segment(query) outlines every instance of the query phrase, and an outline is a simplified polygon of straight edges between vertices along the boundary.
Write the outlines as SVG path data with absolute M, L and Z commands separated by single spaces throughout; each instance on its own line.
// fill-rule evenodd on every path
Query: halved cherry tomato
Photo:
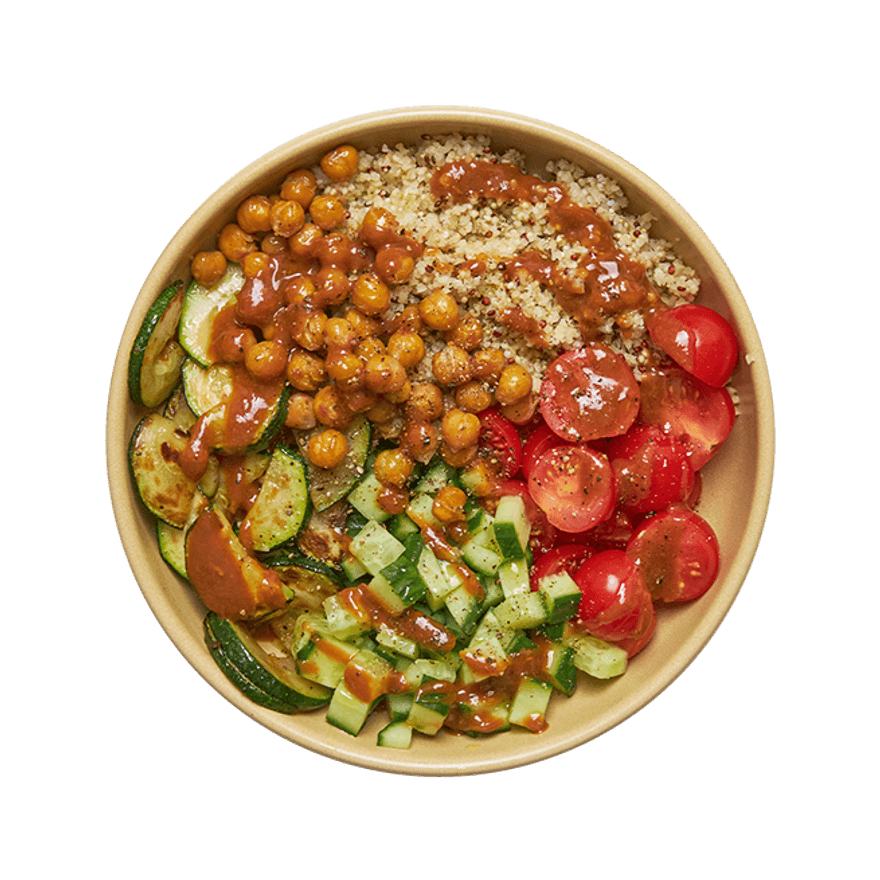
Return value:
M 576 443 L 623 434 L 635 420 L 639 407 L 639 385 L 625 360 L 606 346 L 596 343 L 589 347 L 566 352 L 550 363 L 546 370 L 540 392 L 540 408 L 545 422 L 558 435 L 565 440 Z
M 634 526 L 629 515 L 618 506 L 607 519 L 598 524 L 589 532 L 590 540 L 598 549 L 617 549 L 624 550 L 634 531 Z
M 499 476 L 503 479 L 511 478 L 519 472 L 522 462 L 522 443 L 516 427 L 495 409 L 488 409 L 479 414 L 481 429 L 480 444 L 491 450 L 492 455 L 499 467 Z
M 685 602 L 702 596 L 715 582 L 720 565 L 718 541 L 713 529 L 703 518 L 682 504 L 676 504 L 646 520 L 637 530 L 628 544 L 626 552 L 638 567 L 653 598 L 663 602 Z
M 602 521 L 612 512 L 617 497 L 613 470 L 605 456 L 585 446 L 574 446 L 566 444 L 547 451 L 537 459 L 528 481 L 529 493 L 537 505 L 544 511 L 551 525 L 572 532 L 582 532 Z
M 617 639 L 629 637 L 638 629 L 643 603 L 650 600 L 643 577 L 633 560 L 624 551 L 609 549 L 591 556 L 579 567 L 574 577 L 582 595 L 576 619 L 591 634 L 604 639 Z
M 557 539 L 557 532 L 554 526 L 549 523 L 547 516 L 531 497 L 527 484 L 521 479 L 503 480 L 497 487 L 494 493 L 498 498 L 508 495 L 517 495 L 523 499 L 526 514 L 531 526 L 529 545 L 533 553 L 542 553 L 550 549 L 555 543 Z
M 614 470 L 617 481 L 619 503 L 627 511 L 638 514 L 655 511 L 686 498 L 694 485 L 694 471 L 689 458 L 687 448 L 675 437 L 652 425 L 636 424 L 626 435 L 609 440 L 603 448 Z
M 568 543 L 550 549 L 535 558 L 530 573 L 532 591 L 537 590 L 540 581 L 545 577 L 563 572 L 567 573 L 573 578 L 579 567 L 584 562 L 595 552 L 589 544 L 583 543 Z
M 714 387 L 721 387 L 728 382 L 738 360 L 739 348 L 737 339 L 731 327 L 723 317 L 712 309 L 696 304 L 685 304 L 674 308 L 660 311 L 648 322 L 647 329 L 652 340 L 679 365 L 702 381 Z
M 527 480 L 537 460 L 548 449 L 561 445 L 566 442 L 562 439 L 543 422 L 533 430 L 522 445 L 522 474 Z
M 625 650 L 630 658 L 634 656 L 646 646 L 655 632 L 657 619 L 656 610 L 652 601 L 648 601 L 642 605 L 642 617 L 636 630 L 631 636 L 616 641 L 617 646 Z
M 692 468 L 698 470 L 709 461 L 729 435 L 735 421 L 735 409 L 729 393 L 725 388 L 715 388 L 701 381 L 677 366 L 663 369 L 655 369 L 645 374 L 641 381 L 641 421 L 658 427 L 680 440 L 689 451 Z

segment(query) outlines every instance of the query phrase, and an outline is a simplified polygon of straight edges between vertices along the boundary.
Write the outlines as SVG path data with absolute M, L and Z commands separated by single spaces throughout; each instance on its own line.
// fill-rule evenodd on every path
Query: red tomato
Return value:
M 735 410 L 731 397 L 725 388 L 713 388 L 680 368 L 672 367 L 647 373 L 641 380 L 641 421 L 657 427 L 679 439 L 689 451 L 692 468 L 697 471 L 713 456 L 732 430 L 735 418 Z
M 651 339 L 679 365 L 702 381 L 714 387 L 721 387 L 727 383 L 738 361 L 739 347 L 735 334 L 726 320 L 713 310 L 701 305 L 687 304 L 658 312 L 649 322 L 647 326 Z
M 540 408 L 545 422 L 561 438 L 570 442 L 581 442 L 623 434 L 635 420 L 639 407 L 639 385 L 625 360 L 606 346 L 596 343 L 589 347 L 567 352 L 554 360 L 547 368 L 540 392 Z
M 549 449 L 561 445 L 565 442 L 545 424 L 541 423 L 538 427 L 533 430 L 523 444 L 522 449 L 522 473 L 527 480 L 538 458 Z
M 616 497 L 616 491 L 613 471 L 606 457 L 585 446 L 573 446 L 567 444 L 549 449 L 537 459 L 528 481 L 529 493 L 537 505 L 544 511 L 551 525 L 572 532 L 585 531 L 605 519 L 613 510 Z
M 718 573 L 720 561 L 717 537 L 709 524 L 701 517 L 682 504 L 676 504 L 646 520 L 637 530 L 625 550 L 640 570 L 648 589 L 655 600 L 666 602 L 680 602 L 692 600 L 704 594 L 714 583 Z
M 535 558 L 531 570 L 531 582 L 532 590 L 537 590 L 540 580 L 550 575 L 566 572 L 573 578 L 581 564 L 595 552 L 589 544 L 581 543 L 570 543 L 555 547 L 543 553 Z
M 518 430 L 511 422 L 494 409 L 489 409 L 480 413 L 481 429 L 480 442 L 483 446 L 492 450 L 493 456 L 500 468 L 499 474 L 503 480 L 514 476 L 519 472 L 522 462 L 522 444 Z
M 631 513 L 641 514 L 658 510 L 686 498 L 691 492 L 694 482 L 694 471 L 689 458 L 687 448 L 675 437 L 652 425 L 636 424 L 625 436 L 608 441 L 604 448 L 616 475 L 619 502 L 623 508 Z
M 512 479 L 501 482 L 494 493 L 498 498 L 508 495 L 518 495 L 524 500 L 526 514 L 531 526 L 529 544 L 533 553 L 542 553 L 550 549 L 555 543 L 557 539 L 557 531 L 549 522 L 546 515 L 535 502 L 532 498 L 525 482 L 520 479 Z
M 630 636 L 638 629 L 643 603 L 650 600 L 643 577 L 632 559 L 624 551 L 609 549 L 593 555 L 578 568 L 574 580 L 583 594 L 576 619 L 592 634 L 602 639 L 618 639 Z
M 607 519 L 595 526 L 589 533 L 590 541 L 599 549 L 619 549 L 624 550 L 634 531 L 633 525 L 629 515 L 618 506 Z
M 652 601 L 646 601 L 642 607 L 642 616 L 635 632 L 630 636 L 616 641 L 617 646 L 625 650 L 630 658 L 634 656 L 647 645 L 655 632 L 657 619 L 656 610 Z

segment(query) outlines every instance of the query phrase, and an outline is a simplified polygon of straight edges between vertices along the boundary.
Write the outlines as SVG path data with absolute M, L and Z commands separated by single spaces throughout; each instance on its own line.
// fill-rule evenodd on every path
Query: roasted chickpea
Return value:
M 461 521 L 465 518 L 464 510 L 467 497 L 464 491 L 457 487 L 449 485 L 441 488 L 435 496 L 432 508 L 433 515 L 439 520 L 445 524 Z
M 314 352 L 324 347 L 324 332 L 328 318 L 324 312 L 314 312 L 307 317 L 302 326 L 298 328 L 294 334 L 295 341 L 303 348 Z
M 246 353 L 256 342 L 255 332 L 249 327 L 243 327 L 233 324 L 230 328 L 218 335 L 216 342 L 217 353 L 221 361 L 232 363 L 241 363 L 245 358 Z
M 191 261 L 191 274 L 196 281 L 207 286 L 212 286 L 223 277 L 227 268 L 227 259 L 223 252 L 219 251 L 207 251 L 198 252 Z
M 346 318 L 342 317 L 334 317 L 328 319 L 324 332 L 325 343 L 329 348 L 332 347 L 344 348 L 350 350 L 354 349 L 357 342 L 357 336 L 353 328 Z
M 286 426 L 297 429 L 308 430 L 315 427 L 317 421 L 315 416 L 313 399 L 310 395 L 303 393 L 294 393 L 289 397 L 288 406 L 285 422 Z
M 501 372 L 495 392 L 496 399 L 500 405 L 514 405 L 528 395 L 532 389 L 532 378 L 529 372 L 519 364 L 514 363 L 506 366 Z
M 353 413 L 346 406 L 340 389 L 334 385 L 324 385 L 315 393 L 314 402 L 315 414 L 318 422 L 331 428 L 343 429 L 352 421 Z
M 472 413 L 466 413 L 458 409 L 451 409 L 443 417 L 441 423 L 441 435 L 444 442 L 454 451 L 459 451 L 478 442 L 481 429 L 481 423 L 478 417 Z
M 270 214 L 271 203 L 267 197 L 260 195 L 249 196 L 239 207 L 236 216 L 236 223 L 247 233 L 267 232 L 271 229 Z
M 311 351 L 300 350 L 292 353 L 289 359 L 286 372 L 287 379 L 291 386 L 301 391 L 314 392 L 328 380 L 323 360 Z
M 484 381 L 496 383 L 507 363 L 507 360 L 502 350 L 495 348 L 489 348 L 476 351 L 472 354 L 473 376 Z
M 390 245 L 381 248 L 377 251 L 374 264 L 374 269 L 379 278 L 389 285 L 395 285 L 404 283 L 410 278 L 414 270 L 415 264 L 413 257 L 403 248 Z
M 391 303 L 390 291 L 387 285 L 375 275 L 371 273 L 366 273 L 359 276 L 354 283 L 351 295 L 351 302 L 353 306 L 366 315 L 371 316 L 382 314 L 390 307 Z
M 377 401 L 378 397 L 375 393 L 361 386 L 356 387 L 341 387 L 340 389 L 344 403 L 352 413 L 366 413 L 373 408 Z
M 315 176 L 309 169 L 298 169 L 287 176 L 281 187 L 280 194 L 282 199 L 298 201 L 304 209 L 308 208 L 315 195 L 317 188 Z
M 385 393 L 383 396 L 393 403 L 398 404 L 405 403 L 411 395 L 412 387 L 410 382 L 407 378 L 400 388 Z
M 411 458 L 422 463 L 426 463 L 433 457 L 440 443 L 440 430 L 434 422 L 417 419 L 408 419 L 399 440 L 401 446 Z
M 246 254 L 257 249 L 253 236 L 245 232 L 238 224 L 230 223 L 223 227 L 218 237 L 218 245 L 219 249 L 227 259 L 233 262 L 240 262 Z
M 442 459 L 452 467 L 459 468 L 467 467 L 475 462 L 478 456 L 478 446 L 475 444 L 459 450 L 453 450 L 447 443 L 441 443 L 440 448 L 440 454 Z
M 483 337 L 483 326 L 477 317 L 469 313 L 465 312 L 461 317 L 458 323 L 452 330 L 445 334 L 446 341 L 451 342 L 470 352 L 479 348 Z
M 443 412 L 443 393 L 439 387 L 430 383 L 414 383 L 406 407 L 409 416 L 415 420 L 432 421 L 440 418 Z
M 357 342 L 355 353 L 365 361 L 374 355 L 386 353 L 386 348 L 382 341 L 376 337 L 368 337 Z
M 425 347 L 424 342 L 420 335 L 411 331 L 402 330 L 396 332 L 388 339 L 387 348 L 389 354 L 401 362 L 405 368 L 409 369 L 419 364 L 425 356 Z
M 455 344 L 448 344 L 432 358 L 432 369 L 435 377 L 441 384 L 449 386 L 457 386 L 468 382 L 472 377 L 473 373 L 469 353 Z
M 325 362 L 325 368 L 330 379 L 338 384 L 347 388 L 359 387 L 363 382 L 365 371 L 364 362 L 354 353 L 344 349 L 333 348 L 328 352 Z
M 400 331 L 409 331 L 415 333 L 420 333 L 424 328 L 424 323 L 419 313 L 419 306 L 412 304 L 405 307 L 396 318 L 396 323 L 395 332 Z
M 315 294 L 316 290 L 314 282 L 309 276 L 302 275 L 292 277 L 285 282 L 282 289 L 287 303 L 291 305 L 303 305 L 308 303 Z
M 254 251 L 244 256 L 241 264 L 244 275 L 248 277 L 253 277 L 258 275 L 266 269 L 267 269 L 270 263 L 270 256 L 266 253 L 262 251 Z
M 286 370 L 288 358 L 287 348 L 277 342 L 270 340 L 263 340 L 252 345 L 245 353 L 245 366 L 249 373 L 258 379 L 269 380 L 281 376 Z
M 363 219 L 361 229 L 361 237 L 377 252 L 388 243 L 389 233 L 395 232 L 398 226 L 398 221 L 388 210 L 374 205 L 366 213 Z
M 359 155 L 356 148 L 346 144 L 337 147 L 329 152 L 321 159 L 320 164 L 321 169 L 328 178 L 335 182 L 341 182 L 349 179 L 358 171 Z
M 309 207 L 309 211 L 312 221 L 316 226 L 325 231 L 335 228 L 345 219 L 346 213 L 345 206 L 338 197 L 331 195 L 319 195 L 314 198 Z
M 495 401 L 493 393 L 481 381 L 473 380 L 456 388 L 455 395 L 455 402 L 457 407 L 466 412 L 479 413 L 491 407 Z
M 538 396 L 535 394 L 528 394 L 520 400 L 513 404 L 501 406 L 500 409 L 502 415 L 514 424 L 521 425 L 527 424 L 533 418 L 538 407 Z
M 312 255 L 317 244 L 324 236 L 323 231 L 313 223 L 305 223 L 300 230 L 288 239 L 288 247 L 293 254 L 303 257 L 308 257 Z
M 397 406 L 390 401 L 380 396 L 371 408 L 366 413 L 368 420 L 378 424 L 384 424 L 390 421 L 394 417 L 397 412 Z
M 419 314 L 426 325 L 435 330 L 442 331 L 450 331 L 456 326 L 459 320 L 459 309 L 457 301 L 448 293 L 438 288 L 422 300 L 419 305 Z
M 330 428 L 312 436 L 308 441 L 307 448 L 309 459 L 315 466 L 326 469 L 333 468 L 343 460 L 348 450 L 348 444 L 345 436 L 338 430 Z
M 299 232 L 305 224 L 305 212 L 300 203 L 294 200 L 279 200 L 272 205 L 270 211 L 271 228 L 275 234 L 287 238 Z
M 400 448 L 383 450 L 377 454 L 374 464 L 374 472 L 376 477 L 382 484 L 403 487 L 413 472 L 415 462 L 404 452 Z
M 394 358 L 387 354 L 379 354 L 369 358 L 366 363 L 364 380 L 367 387 L 378 394 L 387 394 L 399 390 L 407 380 L 406 371 L 402 364 Z
M 288 239 L 271 233 L 264 235 L 260 242 L 260 250 L 269 255 L 275 255 L 283 253 L 288 249 Z
M 345 313 L 345 317 L 354 329 L 355 332 L 360 339 L 366 339 L 375 337 L 379 334 L 380 324 L 375 319 L 354 308 L 350 308 Z
M 351 285 L 349 278 L 341 269 L 334 267 L 329 267 L 320 270 L 315 279 L 317 286 L 316 296 L 320 304 L 324 306 L 337 305 L 343 303 L 348 296 Z

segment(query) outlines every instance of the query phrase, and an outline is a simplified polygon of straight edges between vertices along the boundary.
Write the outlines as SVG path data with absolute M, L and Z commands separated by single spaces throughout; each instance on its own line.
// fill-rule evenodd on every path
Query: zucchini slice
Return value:
M 179 382 L 181 367 L 187 354 L 178 340 L 178 329 L 184 298 L 182 282 L 177 281 L 165 289 L 150 308 L 137 335 L 130 354 L 128 375 L 130 396 L 134 403 L 149 407 L 156 407 L 167 398 Z
M 358 484 L 365 474 L 365 468 L 370 449 L 372 434 L 371 424 L 364 416 L 354 419 L 345 432 L 348 448 L 347 454 L 341 463 L 330 469 L 322 469 L 309 464 L 308 472 L 309 492 L 315 511 L 321 512 L 346 496 Z M 303 434 L 297 441 L 304 456 L 310 434 Z
M 261 692 L 286 707 L 278 711 L 294 712 L 315 709 L 328 704 L 333 693 L 330 689 L 301 677 L 282 658 L 269 654 L 244 626 L 225 619 L 213 613 L 208 613 L 205 622 L 206 640 L 210 648 L 212 643 L 216 644 L 216 650 L 251 688 L 244 690 L 237 681 L 232 682 L 256 703 Z M 252 687 L 258 694 L 248 692 Z
M 136 488 L 144 504 L 156 517 L 172 526 L 183 528 L 188 522 L 197 485 L 185 475 L 178 464 L 179 456 L 188 444 L 187 434 L 179 429 L 171 420 L 157 413 L 152 413 L 144 418 L 135 429 L 129 447 L 129 464 Z
M 266 552 L 291 539 L 299 533 L 309 514 L 310 505 L 305 464 L 300 455 L 279 445 L 273 453 L 255 502 L 246 515 L 239 532 L 240 536 L 247 535 L 254 550 L 258 552 Z
M 193 280 L 190 284 L 183 300 L 179 331 L 180 343 L 189 355 L 203 366 L 209 366 L 214 362 L 210 350 L 214 321 L 223 308 L 235 302 L 237 296 L 244 284 L 244 274 L 239 264 L 229 262 L 225 275 L 211 288 Z

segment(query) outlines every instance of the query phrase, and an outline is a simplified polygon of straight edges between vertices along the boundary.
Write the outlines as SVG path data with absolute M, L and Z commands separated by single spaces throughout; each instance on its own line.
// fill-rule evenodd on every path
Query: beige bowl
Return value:
M 136 299 L 121 340 L 110 389 L 107 428 L 109 482 L 117 524 L 128 559 L 145 598 L 169 637 L 192 665 L 221 695 L 267 728 L 311 751 L 360 766 L 407 774 L 460 775 L 510 768 L 550 757 L 591 740 L 628 718 L 664 690 L 692 661 L 716 630 L 738 593 L 756 550 L 769 502 L 774 450 L 774 426 L 769 378 L 758 334 L 744 299 L 727 267 L 699 227 L 667 193 L 627 162 L 575 134 L 541 122 L 500 112 L 463 108 L 404 108 L 353 118 L 298 137 L 254 162 L 221 187 L 181 228 L 159 258 Z M 722 569 L 713 590 L 695 603 L 661 611 L 655 637 L 621 678 L 605 683 L 583 681 L 572 698 L 554 698 L 548 717 L 550 728 L 538 736 L 519 729 L 480 740 L 443 733 L 434 738 L 416 737 L 410 751 L 377 748 L 375 735 L 382 719 L 374 719 L 356 739 L 327 724 L 322 712 L 289 717 L 262 709 L 241 696 L 216 667 L 203 643 L 203 605 L 163 561 L 157 548 L 154 522 L 141 506 L 128 476 L 127 444 L 141 413 L 129 400 L 127 390 L 127 355 L 147 309 L 169 280 L 187 276 L 191 255 L 208 246 L 223 224 L 231 220 L 240 201 L 250 193 L 276 190 L 289 169 L 314 163 L 330 148 L 345 141 L 364 148 L 387 142 L 416 142 L 423 134 L 489 134 L 497 148 L 516 148 L 527 154 L 530 170 L 539 174 L 549 160 L 564 157 L 592 171 L 607 174 L 621 183 L 636 214 L 647 211 L 658 218 L 653 232 L 673 242 L 681 257 L 696 269 L 703 282 L 701 300 L 732 321 L 744 352 L 732 381 L 739 393 L 739 418 L 722 454 L 705 468 L 701 512 L 716 529 L 722 551 Z

